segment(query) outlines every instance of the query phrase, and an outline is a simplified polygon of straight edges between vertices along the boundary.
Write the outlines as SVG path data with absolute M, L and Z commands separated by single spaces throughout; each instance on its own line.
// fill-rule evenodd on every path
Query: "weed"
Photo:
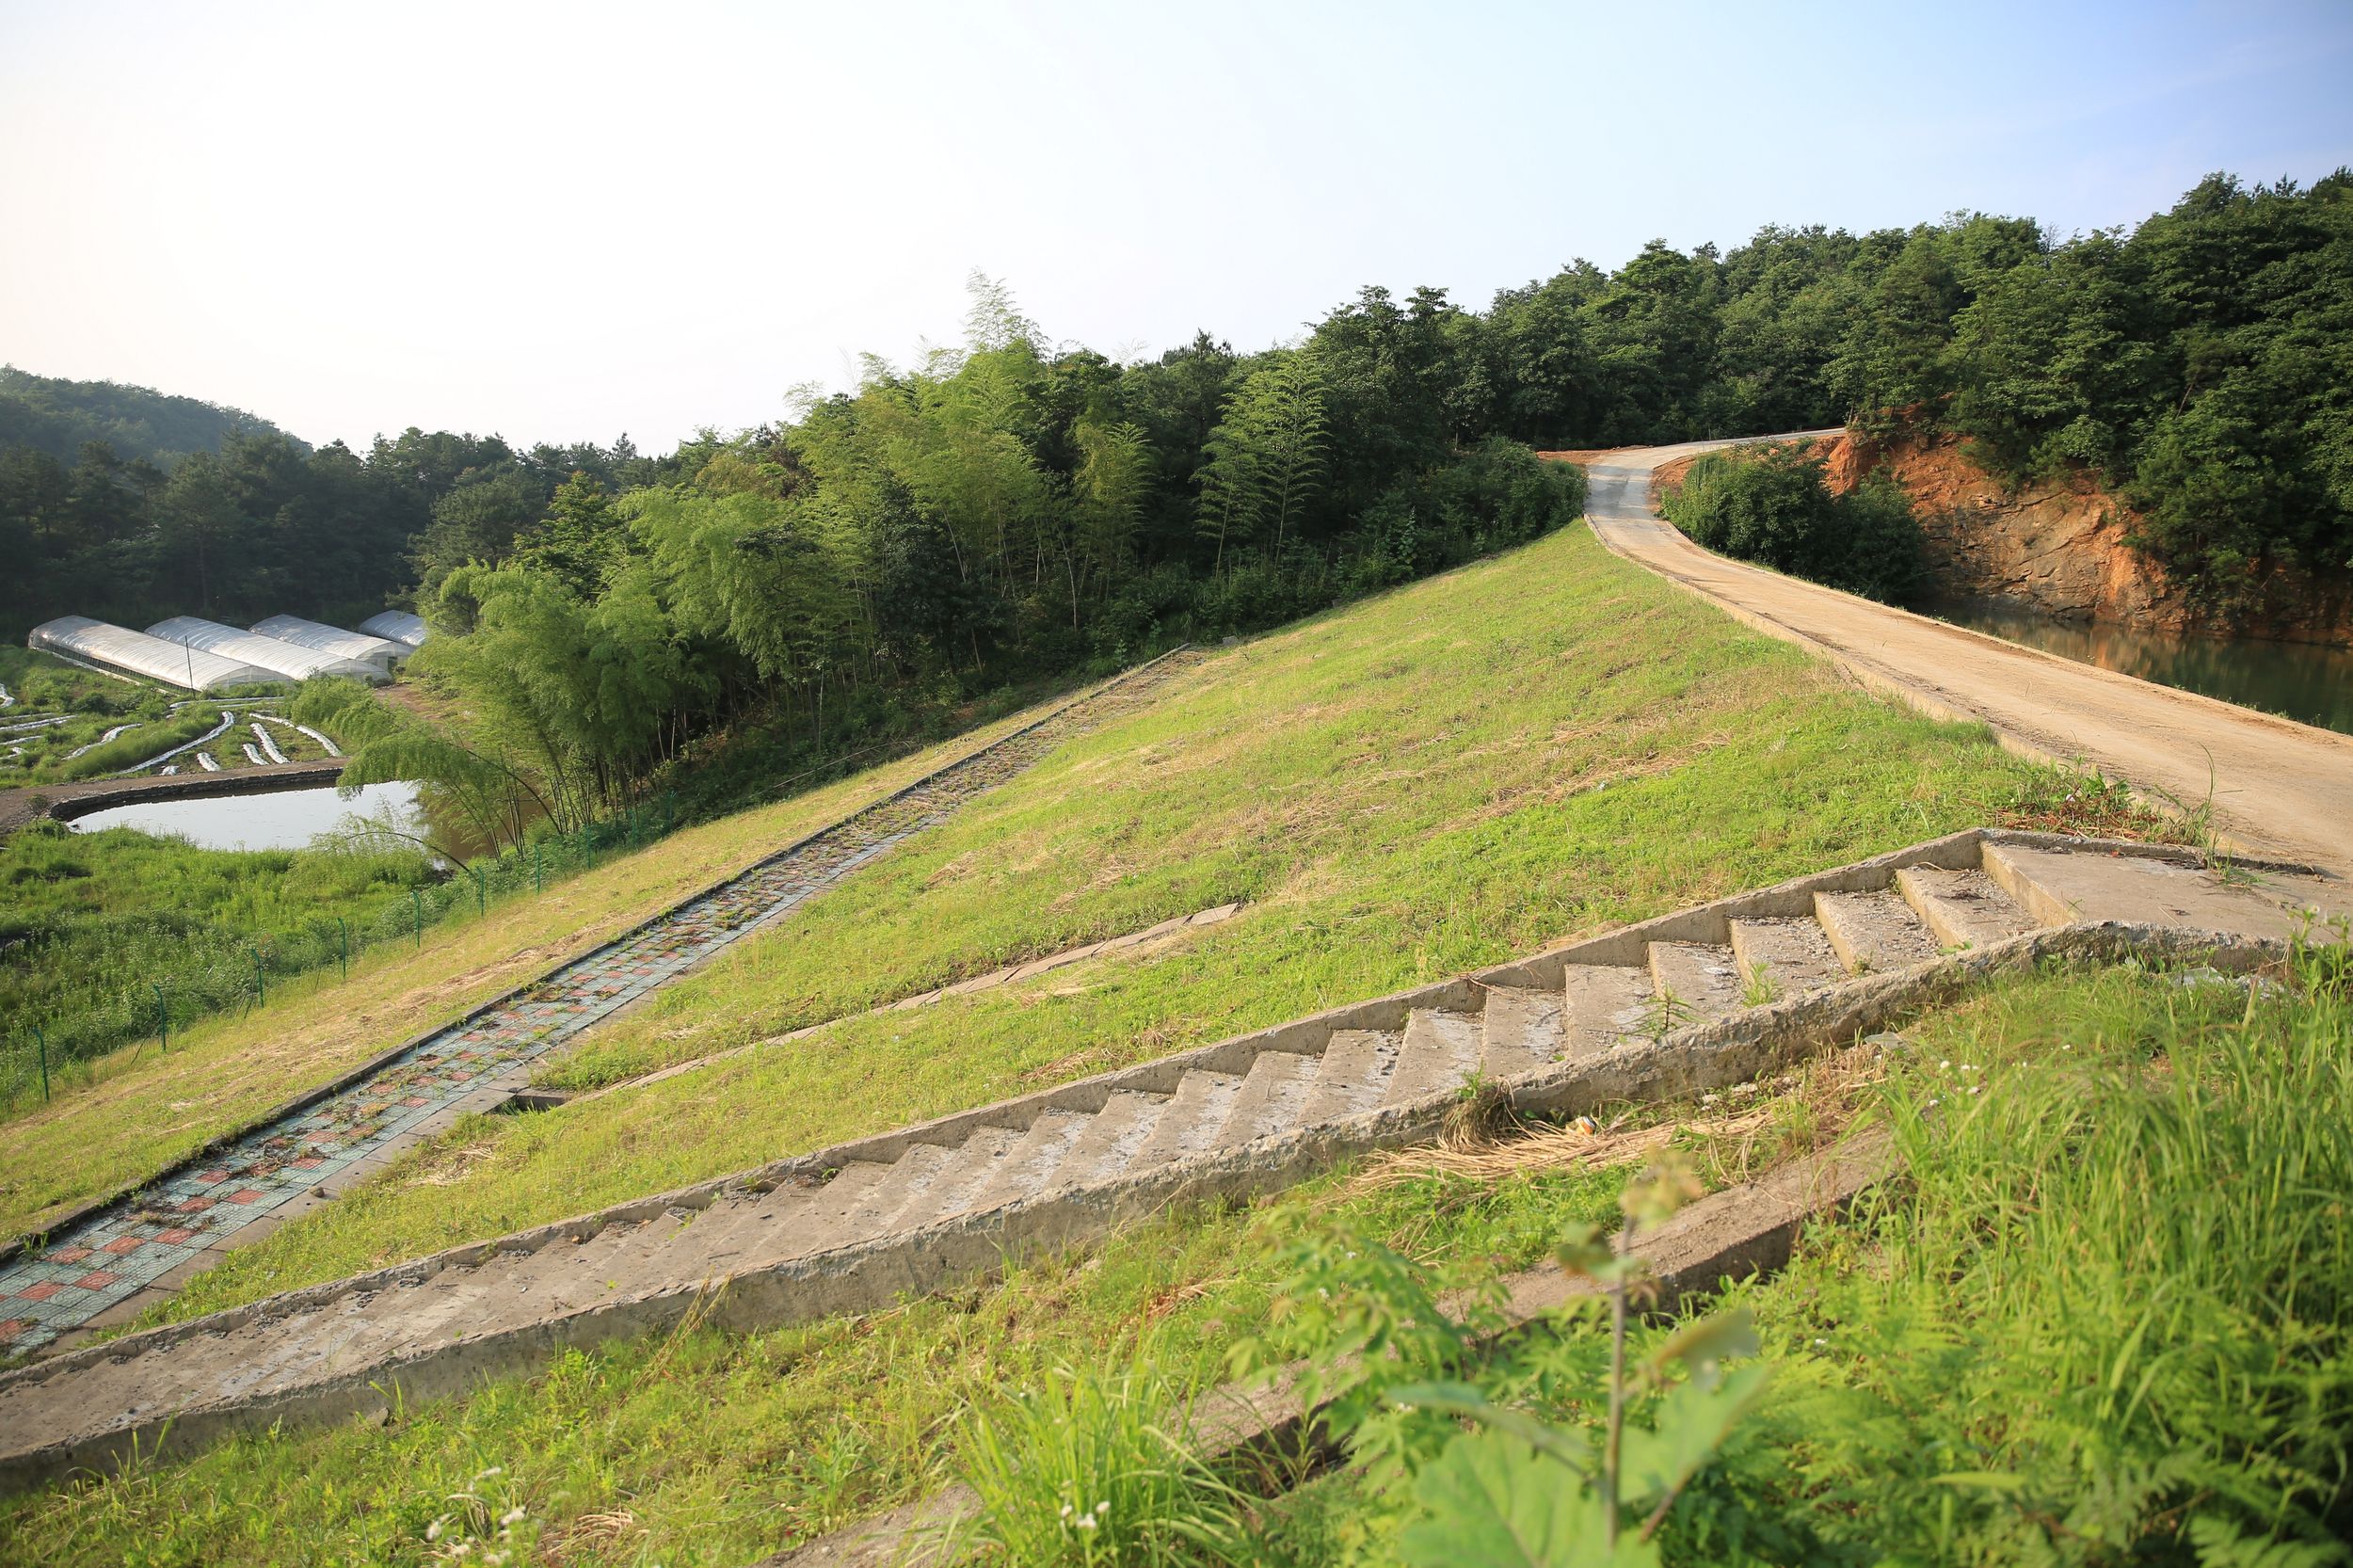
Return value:
M 964 1478 L 979 1503 L 949 1534 L 955 1551 L 1032 1568 L 1066 1565 L 1244 1562 L 1240 1494 L 1217 1477 L 1179 1435 L 1189 1428 L 1192 1396 L 1158 1368 L 1148 1341 L 1129 1362 L 1081 1370 L 1061 1365 L 1010 1400 L 968 1419 L 959 1445 Z

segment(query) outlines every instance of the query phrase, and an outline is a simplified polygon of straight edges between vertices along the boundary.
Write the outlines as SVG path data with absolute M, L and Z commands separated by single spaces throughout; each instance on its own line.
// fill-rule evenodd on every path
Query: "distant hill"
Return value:
M 195 451 L 217 452 L 228 436 L 237 432 L 282 435 L 308 450 L 308 446 L 269 422 L 242 409 L 108 381 L 78 381 L 37 376 L 9 366 L 0 366 L 0 449 L 29 445 L 70 466 L 76 460 L 83 443 L 104 440 L 121 459 L 146 458 L 167 469 Z

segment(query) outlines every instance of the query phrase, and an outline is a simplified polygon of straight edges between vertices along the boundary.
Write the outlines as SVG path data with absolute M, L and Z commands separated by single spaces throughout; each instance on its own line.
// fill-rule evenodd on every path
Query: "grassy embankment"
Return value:
M 1667 1563 L 2341 1564 L 2353 1518 L 2353 1147 L 2341 1133 L 2353 1106 L 2353 971 L 2341 946 L 2249 992 L 2184 972 L 2049 973 L 2000 983 L 1917 1027 L 1864 1106 L 1892 1128 L 1906 1165 L 1841 1225 L 1817 1226 L 1796 1265 L 1776 1280 L 1734 1290 L 1728 1304 L 1753 1312 L 1770 1381 L 1731 1445 L 1679 1502 L 1659 1539 Z M 1427 1512 L 1397 1468 L 1376 1489 L 1369 1465 L 1321 1480 L 1273 1509 L 1270 1559 L 1321 1562 L 1345 1542 L 1380 1562 Z M 1596 1441 L 1608 1363 L 1607 1325 L 1592 1315 L 1481 1381 L 1510 1385 L 1512 1403 Z M 1406 1453 L 1417 1471 L 1454 1434 L 1442 1423 L 1388 1407 L 1365 1452 Z M 1629 1359 L 1638 1363 L 1664 1330 L 1638 1336 Z M 1655 1419 L 1656 1395 L 1637 1400 L 1636 1425 Z
M 43 820 L 0 841 L 0 884 L 9 902 L 0 916 L 0 1015 L 22 1028 L 39 1024 L 46 1032 L 53 1093 L 71 1096 L 98 1080 L 104 1058 L 135 1042 L 156 1044 L 160 1011 L 168 1004 L 175 1025 L 184 1027 L 201 1015 L 251 1005 L 261 954 L 283 974 L 290 948 L 309 948 L 329 967 L 338 949 L 337 917 L 361 936 L 388 911 L 408 919 L 410 889 L 436 880 L 419 852 L 222 852 L 121 827 L 84 834 Z M 0 1037 L 0 1107 L 37 1104 L 40 1091 L 29 1039 Z
M 1202 665 L 1152 708 L 1067 744 L 1028 773 L 603 1031 L 549 1078 L 569 1084 L 610 1080 L 1230 899 L 1252 901 L 1244 915 L 1159 955 L 1097 962 L 917 1012 L 845 1019 L 819 1043 L 765 1050 L 546 1114 L 469 1122 L 355 1192 L 235 1255 L 158 1310 L 178 1318 L 642 1194 L 1482 965 L 1566 937 L 1993 818 L 2065 788 L 1969 729 L 1932 724 L 1849 689 L 1802 654 L 1753 634 L 1607 553 L 1578 531 L 1250 644 Z
M 2344 1121 L 2353 1107 L 2353 1013 L 2345 988 L 2258 993 L 2122 969 L 2012 977 L 1905 1028 L 1911 1043 L 1864 1070 L 1826 1071 L 1757 1118 L 1675 1135 L 1713 1185 L 1819 1144 L 1847 1116 L 1892 1122 L 1911 1170 L 1849 1226 L 1818 1229 L 1794 1271 L 1738 1298 L 1757 1313 L 1774 1382 L 1725 1460 L 1680 1505 L 1665 1540 L 1668 1562 L 1868 1562 L 1897 1543 L 1916 1560 L 2094 1562 L 2119 1543 L 2163 1548 L 2192 1514 L 2322 1539 L 2345 1509 L 2347 1212 Z M 738 1563 L 952 1480 L 963 1421 L 1064 1368 L 1149 1363 L 1181 1382 L 1216 1382 L 1229 1348 L 1270 1328 L 1296 1239 L 1346 1225 L 1465 1285 L 1534 1261 L 1566 1223 L 1611 1216 L 1624 1170 L 1548 1166 L 1477 1180 L 1428 1174 L 1376 1190 L 1338 1174 L 1266 1210 L 1181 1211 L 1135 1227 L 1092 1253 L 1024 1266 L 1004 1282 L 851 1319 L 745 1336 L 704 1330 L 564 1355 L 543 1375 L 400 1411 L 390 1422 L 240 1437 L 194 1458 L 0 1509 L 0 1544 L 26 1562 L 419 1563 L 439 1560 L 474 1518 L 518 1563 Z M 1340 1540 L 1398 1522 L 1346 1470 L 1260 1513 L 1249 1561 L 1325 1563 Z M 1602 1341 L 1589 1329 L 1552 1359 L 1576 1397 L 1537 1406 L 1564 1421 L 1593 1388 Z
M 273 996 L 267 1006 L 175 1029 L 169 1055 L 158 1057 L 152 1046 L 128 1048 L 93 1063 L 93 1083 L 45 1107 L 33 1103 L 0 1124 L 0 1236 L 40 1226 L 49 1215 L 148 1175 L 309 1085 L 315 1084 L 600 942 L 656 910 L 899 786 L 1023 718 L 1016 714 L 979 732 L 787 802 L 679 832 L 653 846 L 548 887 L 545 895 L 491 905 L 487 918 L 427 930 L 422 950 L 376 949 L 354 965 L 350 982 Z

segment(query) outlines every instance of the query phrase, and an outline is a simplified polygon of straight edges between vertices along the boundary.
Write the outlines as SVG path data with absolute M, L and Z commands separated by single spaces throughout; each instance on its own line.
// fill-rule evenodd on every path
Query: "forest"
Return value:
M 2016 482 L 2088 469 L 2137 504 L 2142 543 L 2224 611 L 2259 569 L 2340 574 L 2353 568 L 2353 172 L 2302 187 L 2213 177 L 2134 229 L 2059 238 L 2028 219 L 1965 214 L 1906 230 L 1766 229 L 1737 248 L 1649 247 L 1614 272 L 1579 261 L 1472 311 L 1437 289 L 1365 289 L 1280 346 L 1242 352 L 1210 335 L 1131 363 L 1051 339 L 1000 284 L 976 276 L 964 345 L 901 365 L 869 358 L 855 391 L 801 393 L 779 423 L 645 457 L 629 444 L 516 447 L 498 438 L 423 432 L 313 450 L 233 410 L 218 410 L 216 446 L 174 453 L 185 431 L 126 406 L 83 412 L 73 454 L 24 438 L 23 377 L 1 382 L 0 554 L 21 566 L 0 586 L 6 632 L 72 610 L 139 625 L 167 613 L 355 618 L 390 601 L 414 604 L 439 633 L 415 667 L 472 717 L 463 738 L 386 711 L 361 767 L 507 780 L 559 824 L 616 809 L 711 738 L 756 720 L 814 752 L 854 744 L 920 708 L 1112 664 L 1165 644 L 1265 626 L 1524 540 L 1577 514 L 1577 478 L 1530 452 L 1906 420 L 1962 433 L 1987 465 Z M 1900 588 L 1902 562 L 1872 570 Z

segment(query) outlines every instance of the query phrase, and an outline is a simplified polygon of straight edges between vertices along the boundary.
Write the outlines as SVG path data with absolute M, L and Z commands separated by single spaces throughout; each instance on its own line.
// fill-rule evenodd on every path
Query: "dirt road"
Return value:
M 2090 764 L 2148 792 L 2194 808 L 2212 797 L 2217 829 L 2242 849 L 2313 862 L 2353 875 L 2353 739 L 2068 660 L 1715 555 L 1697 547 L 1659 518 L 1648 501 L 1652 471 L 1659 464 L 1730 441 L 1598 454 L 1589 460 L 1589 518 L 1608 547 L 1715 601 L 1753 627 L 1828 654 L 1866 683 L 1897 693 L 1933 713 L 1985 722 L 2014 750 Z

